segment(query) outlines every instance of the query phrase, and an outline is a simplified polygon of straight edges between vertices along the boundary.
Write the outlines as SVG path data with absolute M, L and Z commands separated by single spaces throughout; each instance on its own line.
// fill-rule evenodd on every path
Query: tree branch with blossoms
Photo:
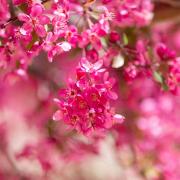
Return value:
M 179 43 L 180 35 L 178 20 L 173 20 L 173 16 L 178 17 L 173 8 L 178 6 L 178 2 L 171 1 L 131 0 L 51 0 L 0 0 L 0 89 L 2 94 L 0 100 L 0 136 L 3 140 L 0 146 L 1 150 L 6 147 L 7 151 L 5 160 L 0 155 L 0 160 L 9 165 L 0 167 L 0 179 L 27 177 L 31 179 L 42 179 L 53 180 L 64 175 L 69 164 L 74 164 L 77 170 L 76 164 L 84 162 L 88 164 L 92 157 L 101 157 L 104 148 L 110 146 L 112 157 L 117 157 L 114 161 L 122 167 L 125 174 L 107 175 L 101 179 L 124 179 L 127 175 L 129 169 L 133 169 L 138 177 L 145 179 L 179 179 L 179 136 L 179 121 L 180 65 Z M 166 12 L 166 8 L 170 9 L 169 4 L 174 13 L 166 18 L 162 11 Z M 13 177 L 8 177 L 7 170 L 10 164 L 9 171 L 17 171 L 11 173 Z M 85 176 L 76 174 L 72 179 L 79 179 Z M 30 168 L 26 171 L 26 162 Z M 13 158 L 9 158 L 9 152 Z

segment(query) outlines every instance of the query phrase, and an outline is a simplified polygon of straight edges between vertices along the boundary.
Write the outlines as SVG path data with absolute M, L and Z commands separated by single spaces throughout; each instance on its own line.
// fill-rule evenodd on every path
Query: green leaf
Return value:
M 124 45 L 128 45 L 129 42 L 128 39 L 127 35 L 124 33 L 123 36 L 123 41 Z
M 154 74 L 153 74 L 156 81 L 162 84 L 163 82 L 163 78 L 161 74 L 156 71 L 154 71 Z
M 106 47 L 107 47 L 107 43 L 106 39 L 102 37 L 101 39 L 100 39 L 103 46 Z
M 159 72 L 155 71 L 154 72 L 154 77 L 157 82 L 161 84 L 161 86 L 164 91 L 167 91 L 169 88 L 165 81 L 163 77 Z
M 162 87 L 164 91 L 168 91 L 169 89 L 168 85 L 164 82 L 163 81 Z

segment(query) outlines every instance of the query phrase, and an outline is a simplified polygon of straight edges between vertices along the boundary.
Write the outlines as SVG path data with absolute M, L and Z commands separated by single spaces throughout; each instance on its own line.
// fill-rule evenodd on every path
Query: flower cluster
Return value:
M 105 69 L 101 68 L 103 64 L 103 61 L 98 61 L 94 64 L 91 64 L 87 59 L 83 58 L 81 61 L 80 65 L 77 69 L 76 74 L 76 78 L 75 82 L 71 81 L 69 82 L 69 86 L 67 89 L 61 90 L 59 94 L 61 99 L 60 100 L 56 99 L 54 100 L 58 103 L 60 110 L 57 111 L 54 116 L 54 120 L 63 120 L 66 124 L 80 132 L 84 134 L 88 134 L 94 131 L 102 130 L 110 128 L 115 123 L 121 123 L 124 118 L 120 115 L 115 113 L 114 109 L 110 105 L 110 100 L 116 100 L 117 96 L 115 92 L 112 91 L 112 87 L 114 83 L 114 79 L 109 77 L 108 73 Z
M 180 73 L 179 69 L 180 65 L 180 58 L 178 57 L 177 56 L 175 51 L 168 48 L 165 44 L 161 43 L 159 43 L 156 48 L 156 52 L 160 60 L 159 67 L 160 67 L 159 69 L 163 67 L 163 66 L 167 68 L 164 71 L 164 67 L 161 71 L 162 76 L 164 76 L 165 80 L 166 83 L 169 88 L 169 90 L 175 94 L 179 94 L 179 89 L 180 77 Z
M 16 17 L 9 20 L 9 22 L 1 25 L 2 28 L 0 32 L 1 42 L 2 46 L 0 48 L 0 54 L 4 57 L 3 62 L 1 66 L 6 67 L 4 64 L 12 65 L 11 69 L 20 68 L 12 64 L 17 63 L 22 67 L 26 67 L 30 63 L 26 60 L 31 59 L 39 54 L 43 50 L 47 52 L 49 60 L 52 61 L 53 57 L 58 54 L 69 51 L 71 49 L 71 45 L 72 44 L 68 43 L 67 36 L 65 39 L 64 36 L 65 32 L 68 30 L 67 27 L 68 15 L 66 11 L 62 6 L 58 6 L 54 3 L 50 10 L 46 9 L 43 4 L 39 3 L 29 3 L 26 11 L 20 12 Z M 10 21 L 20 22 L 21 26 L 14 26 Z M 23 2 L 20 2 L 20 4 L 17 4 L 19 8 L 22 6 Z M 18 51 L 18 54 L 24 54 L 15 58 Z M 16 51 L 13 48 L 15 47 L 19 49 Z M 5 10 L 5 4 L 2 10 L 6 11 Z

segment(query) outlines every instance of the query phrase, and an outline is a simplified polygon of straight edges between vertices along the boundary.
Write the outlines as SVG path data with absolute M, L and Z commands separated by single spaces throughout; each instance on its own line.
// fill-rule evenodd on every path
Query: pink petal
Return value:
M 53 59 L 54 55 L 52 50 L 48 52 L 48 58 L 49 62 L 53 62 Z
M 106 121 L 104 125 L 106 129 L 107 128 L 108 129 L 112 127 L 113 125 L 113 121 L 111 120 L 107 120 L 109 121 Z
M 25 36 L 30 34 L 33 30 L 33 28 L 31 24 L 29 23 L 24 23 L 22 27 L 20 29 L 20 33 Z
M 116 81 L 115 78 L 110 78 L 109 81 L 112 87 L 114 85 Z
M 114 100 L 118 99 L 118 95 L 114 92 L 113 91 L 109 91 L 108 94 L 109 98 L 113 99 Z
M 46 32 L 45 27 L 39 24 L 35 26 L 35 30 L 37 34 L 41 37 L 45 37 L 46 36 Z
M 86 69 L 87 70 L 89 70 L 91 66 L 90 62 L 85 58 L 82 58 L 80 62 L 82 67 Z
M 65 89 L 61 89 L 58 94 L 59 94 L 60 97 L 65 96 L 67 94 L 67 90 Z
M 28 33 L 25 29 L 21 28 L 20 28 L 19 32 L 24 36 L 28 35 Z
M 59 47 L 60 46 L 55 46 L 49 51 L 48 52 L 48 58 L 49 62 L 52 62 L 53 61 L 53 57 L 62 51 L 61 50 Z
M 96 70 L 100 69 L 103 65 L 103 60 L 101 60 L 97 61 L 94 65 L 94 68 L 92 69 Z
M 20 21 L 27 22 L 31 20 L 31 19 L 28 15 L 24 13 L 20 13 L 18 16 L 18 18 Z
M 109 76 L 109 72 L 105 72 L 104 75 L 103 79 L 105 80 L 103 81 L 107 81 Z
M 58 104 L 60 103 L 60 100 L 56 98 L 54 98 L 53 101 Z
M 48 24 L 50 22 L 50 18 L 47 16 L 43 15 L 39 17 L 39 22 L 43 25 Z
M 104 68 L 102 68 L 98 70 L 95 72 L 101 73 L 106 71 L 106 69 Z
M 52 42 L 53 37 L 53 33 L 52 32 L 48 32 L 46 39 L 46 42 L 49 42 L 47 43 Z
M 114 118 L 114 122 L 117 123 L 122 123 L 124 120 L 125 119 L 124 116 L 123 116 L 119 114 L 116 114 L 112 117 Z
M 71 49 L 71 45 L 67 42 L 62 42 L 60 45 L 60 46 L 63 50 L 64 51 L 66 52 L 70 50 Z

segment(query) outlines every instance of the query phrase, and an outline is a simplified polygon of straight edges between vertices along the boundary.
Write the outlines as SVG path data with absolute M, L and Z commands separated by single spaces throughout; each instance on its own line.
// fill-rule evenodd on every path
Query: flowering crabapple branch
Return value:
M 76 162 L 95 155 L 98 156 L 101 152 L 101 145 L 110 146 L 121 160 L 120 164 L 126 163 L 123 172 L 130 167 L 134 169 L 138 175 L 145 179 L 154 179 L 175 180 L 180 179 L 179 174 L 180 161 L 179 150 L 179 116 L 180 70 L 179 43 L 180 35 L 178 23 L 173 21 L 165 21 L 158 23 L 156 13 L 163 5 L 151 0 L 62 0 L 43 1 L 33 0 L 14 0 L 10 1 L 0 0 L 0 88 L 1 92 L 0 103 L 0 139 L 7 139 L 6 143 L 0 143 L 2 148 L 6 147 L 15 161 L 14 165 L 9 162 L 11 166 L 17 166 L 18 173 L 11 178 L 18 179 L 18 175 L 32 179 L 45 179 L 50 180 L 66 172 L 62 168 L 70 167 L 67 162 Z M 10 179 L 5 172 L 6 167 L 2 164 L 0 171 L 0 179 Z M 23 167 L 24 163 L 30 162 L 37 174 Z M 17 171 L 15 167 L 9 171 Z M 101 179 L 111 179 L 107 176 Z M 113 179 L 122 179 L 117 176 Z M 0 161 L 4 162 L 0 155 Z M 23 166 L 19 165 L 22 161 Z

